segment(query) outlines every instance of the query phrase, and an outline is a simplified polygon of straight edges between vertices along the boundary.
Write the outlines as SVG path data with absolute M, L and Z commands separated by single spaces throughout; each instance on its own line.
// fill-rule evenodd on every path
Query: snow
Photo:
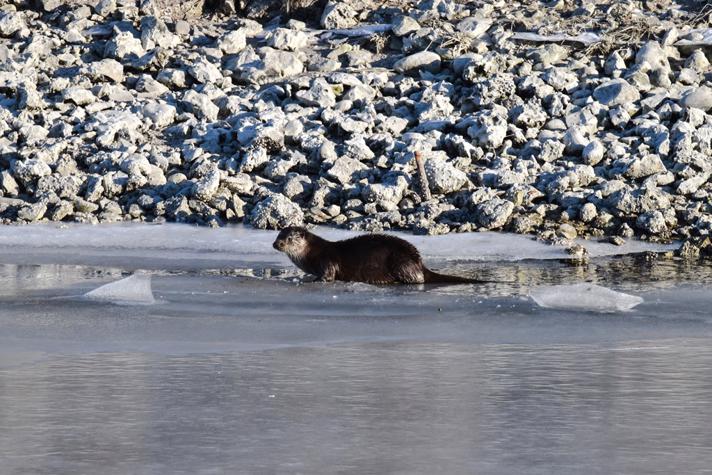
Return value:
M 544 287 L 533 289 L 530 294 L 533 300 L 540 306 L 545 308 L 571 310 L 601 312 L 617 312 L 629 310 L 644 302 L 643 298 L 615 291 L 611 289 L 590 283 L 579 283 L 579 284 Z

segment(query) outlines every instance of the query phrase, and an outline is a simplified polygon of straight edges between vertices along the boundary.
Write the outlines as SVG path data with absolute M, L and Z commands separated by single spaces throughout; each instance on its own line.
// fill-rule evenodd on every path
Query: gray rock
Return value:
M 687 195 L 693 194 L 697 192 L 699 188 L 703 185 L 708 181 L 710 177 L 710 173 L 700 173 L 696 175 L 680 182 L 677 188 L 678 194 Z
M 514 209 L 514 205 L 512 202 L 498 198 L 493 198 L 477 206 L 476 213 L 476 217 L 479 224 L 486 229 L 492 229 L 499 228 L 505 225 L 509 219 Z
M 94 103 L 97 99 L 95 95 L 91 91 L 78 87 L 71 87 L 63 91 L 62 95 L 64 102 L 72 102 L 79 106 L 83 106 Z
M 268 36 L 267 41 L 268 45 L 280 50 L 297 51 L 307 47 L 309 37 L 305 33 L 301 31 L 282 28 L 277 28 Z
M 104 52 L 104 56 L 121 60 L 132 55 L 139 57 L 143 55 L 145 51 L 139 39 L 134 37 L 131 33 L 118 31 L 113 38 L 106 43 Z
M 336 159 L 332 167 L 327 172 L 327 176 L 328 176 L 336 180 L 343 185 L 347 185 L 356 181 L 354 175 L 361 171 L 368 170 L 368 167 L 359 161 L 349 157 L 343 156 Z
M 589 141 L 584 135 L 581 129 L 576 127 L 571 127 L 573 128 L 568 129 L 563 138 L 564 149 L 566 153 L 573 154 L 577 155 L 582 153 L 586 146 L 588 145 Z
M 585 203 L 581 208 L 579 212 L 579 219 L 584 222 L 587 223 L 591 222 L 597 217 L 598 213 L 596 206 L 592 203 Z
M 320 22 L 322 27 L 326 29 L 342 29 L 349 28 L 357 24 L 357 13 L 347 2 L 337 1 L 329 1 L 324 9 Z
M 395 63 L 394 68 L 396 72 L 404 74 L 407 73 L 416 73 L 420 71 L 425 71 L 433 73 L 439 72 L 441 68 L 441 59 L 438 54 L 430 51 L 422 51 L 405 57 Z
M 5 37 L 12 37 L 17 33 L 28 28 L 25 22 L 24 17 L 20 12 L 15 12 L 9 11 L 7 12 L 0 12 L 0 36 Z
M 301 90 L 296 93 L 296 98 L 303 104 L 309 106 L 331 108 L 336 104 L 336 97 L 332 86 L 323 78 L 317 78 L 312 81 L 311 87 L 307 90 Z
M 205 58 L 199 58 L 191 64 L 188 70 L 189 74 L 199 83 L 208 84 L 215 83 L 222 80 L 223 78 L 221 71 L 212 63 Z
M 654 234 L 660 234 L 667 231 L 667 225 L 663 215 L 660 211 L 654 210 L 641 214 L 636 221 L 636 227 L 647 233 Z
M 149 119 L 154 126 L 161 128 L 171 125 L 175 121 L 176 113 L 176 108 L 172 105 L 160 103 L 149 103 L 144 106 L 142 110 L 143 116 Z
M 87 68 L 87 74 L 95 80 L 103 80 L 107 78 L 115 82 L 119 83 L 124 80 L 124 69 L 121 63 L 113 59 L 106 58 L 100 61 L 91 63 Z
M 592 140 L 583 148 L 582 156 L 584 163 L 594 166 L 601 162 L 603 158 L 605 153 L 605 149 L 599 140 Z
M 46 163 L 41 160 L 35 159 L 29 159 L 27 160 L 15 162 L 13 169 L 14 177 L 25 183 L 29 183 L 41 177 L 49 175 L 52 173 L 51 168 Z M 3 184 L 5 183 L 5 179 L 3 179 Z
M 435 158 L 430 158 L 425 163 L 425 169 L 429 182 L 431 190 L 436 193 L 448 194 L 458 191 L 468 183 L 467 175 L 463 172 L 455 167 L 449 162 L 443 159 Z
M 143 125 L 139 117 L 129 111 L 110 110 L 99 112 L 93 116 L 92 127 L 97 131 L 95 142 L 103 148 L 111 148 L 123 141 L 134 144 L 138 142 L 142 137 L 140 131 Z
M 405 36 L 420 29 L 421 28 L 418 22 L 410 16 L 403 15 L 396 18 L 392 25 L 392 30 L 395 35 L 400 37 Z
M 629 178 L 636 179 L 642 178 L 659 173 L 663 173 L 667 171 L 659 155 L 649 154 L 642 157 L 635 158 L 627 167 L 624 174 Z
M 468 128 L 467 133 L 475 142 L 477 145 L 494 148 L 497 148 L 501 146 L 507 134 L 507 110 L 500 106 L 497 106 L 491 110 L 487 110 L 479 112 L 474 115 L 474 124 Z
M 596 100 L 602 104 L 612 107 L 620 105 L 628 105 L 640 100 L 640 94 L 638 90 L 623 79 L 613 79 L 602 84 L 593 91 L 593 95 Z
M 169 68 L 161 71 L 158 75 L 156 79 L 161 83 L 171 88 L 186 88 L 188 84 L 186 72 L 182 70 Z
M 193 196 L 202 200 L 209 200 L 217 192 L 220 184 L 220 172 L 216 167 L 194 183 L 191 191 Z
M 38 203 L 30 204 L 23 206 L 19 209 L 17 214 L 19 219 L 30 222 L 34 222 L 39 220 L 43 218 L 47 210 L 47 204 L 44 202 L 36 202 Z
M 2 170 L 0 173 L 0 188 L 5 195 L 13 197 L 18 195 L 19 191 L 19 187 L 16 181 L 10 172 L 6 170 Z
M 145 50 L 149 50 L 158 47 L 167 49 L 171 49 L 177 46 L 180 42 L 180 37 L 172 33 L 167 26 L 164 21 L 154 16 L 146 16 L 141 18 L 140 24 L 141 36 L 141 42 L 142 46 Z
M 700 86 L 684 96 L 679 103 L 687 108 L 694 108 L 706 111 L 710 110 L 712 107 L 712 88 L 705 86 Z
M 261 147 L 252 147 L 245 151 L 242 157 L 240 167 L 240 172 L 250 172 L 262 168 L 269 160 L 269 155 L 265 149 Z
M 475 16 L 470 16 L 460 21 L 456 26 L 457 30 L 474 38 L 479 37 L 486 33 L 488 29 L 492 26 L 493 22 L 490 18 Z
M 242 28 L 225 33 L 218 39 L 217 44 L 218 48 L 225 54 L 236 54 L 244 50 L 247 45 L 246 31 Z
M 183 95 L 182 104 L 195 115 L 199 118 L 203 118 L 211 122 L 217 120 L 219 109 L 209 98 L 206 94 L 199 93 L 193 90 L 189 90 Z
M 304 220 L 304 216 L 301 208 L 295 203 L 281 194 L 273 194 L 257 203 L 250 214 L 250 221 L 253 226 L 260 229 L 280 229 L 290 226 L 297 226 L 302 224 Z
M 41 4 L 44 11 L 46 12 L 50 12 L 54 10 L 59 7 L 62 3 L 62 1 L 60 0 L 41 0 Z
M 263 65 L 261 73 L 268 76 L 288 77 L 299 74 L 304 71 L 304 65 L 294 53 L 276 50 L 269 48 L 265 53 L 262 61 Z
M 108 16 L 112 14 L 116 11 L 117 6 L 116 4 L 116 0 L 100 0 L 95 6 L 94 8 L 97 14 L 104 17 Z
M 657 41 L 650 41 L 643 45 L 636 55 L 635 60 L 636 64 L 641 65 L 645 63 L 649 65 L 650 69 L 654 70 L 659 69 L 670 70 L 670 66 L 667 53 Z

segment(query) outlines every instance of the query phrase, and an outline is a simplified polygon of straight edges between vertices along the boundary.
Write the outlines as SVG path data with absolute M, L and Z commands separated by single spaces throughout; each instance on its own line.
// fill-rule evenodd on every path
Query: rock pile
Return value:
M 215 225 L 244 220 L 258 227 L 275 228 L 297 223 L 326 223 L 364 230 L 403 228 L 426 234 L 498 229 L 564 239 L 586 236 L 626 238 L 636 235 L 658 239 L 708 236 L 712 228 L 712 69 L 703 47 L 707 31 L 684 26 L 690 14 L 671 8 L 643 18 L 656 21 L 647 41 L 610 47 L 603 36 L 595 43 L 566 31 L 568 41 L 549 42 L 545 19 L 535 38 L 517 39 L 511 27 L 525 28 L 525 8 L 493 0 L 464 4 L 450 0 L 424 0 L 399 8 L 390 2 L 328 1 L 318 16 L 319 27 L 286 17 L 265 23 L 232 16 L 186 22 L 163 17 L 152 0 L 101 0 L 92 5 L 46 0 L 29 3 L 17 0 L 0 7 L 0 217 L 4 223 L 55 220 L 94 222 L 125 220 L 170 220 Z M 609 18 L 627 2 L 590 2 L 566 14 L 556 2 L 533 2 L 540 18 Z M 419 192 L 414 152 L 421 152 L 433 198 L 424 202 Z

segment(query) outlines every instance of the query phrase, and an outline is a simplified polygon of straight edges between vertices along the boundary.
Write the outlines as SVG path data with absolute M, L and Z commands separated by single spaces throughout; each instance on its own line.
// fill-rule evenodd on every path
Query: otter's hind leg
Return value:
M 421 284 L 425 282 L 422 264 L 419 263 L 408 257 L 400 256 L 395 259 L 392 259 L 390 272 L 394 277 L 397 282 L 408 284 Z

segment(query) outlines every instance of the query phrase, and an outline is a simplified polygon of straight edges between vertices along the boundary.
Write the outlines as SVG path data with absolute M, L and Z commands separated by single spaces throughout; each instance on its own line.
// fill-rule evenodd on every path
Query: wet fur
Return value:
M 480 283 L 478 280 L 445 275 L 434 272 L 426 268 L 418 251 L 411 243 L 394 236 L 379 234 L 367 234 L 340 241 L 328 241 L 300 227 L 292 227 L 282 230 L 272 246 L 288 255 L 294 264 L 306 273 L 316 276 L 318 281 L 334 281 L 361 282 L 376 284 Z

